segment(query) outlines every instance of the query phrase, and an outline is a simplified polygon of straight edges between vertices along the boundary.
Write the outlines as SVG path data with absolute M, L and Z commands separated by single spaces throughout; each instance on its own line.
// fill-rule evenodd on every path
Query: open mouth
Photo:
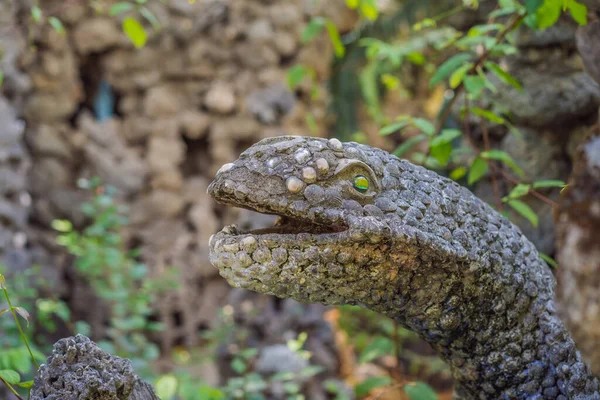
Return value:
M 289 217 L 283 216 L 279 216 L 273 226 L 251 230 L 244 232 L 240 232 L 240 234 L 262 235 L 275 234 L 281 235 L 306 233 L 313 234 L 319 234 L 338 233 L 347 230 L 347 227 L 339 224 L 318 224 L 307 221 L 303 221 Z
M 251 235 L 256 236 L 281 235 L 288 235 L 290 239 L 295 235 L 302 234 L 318 235 L 337 234 L 348 230 L 347 224 L 340 218 L 333 218 L 323 212 L 310 215 L 310 211 L 297 209 L 293 207 L 283 206 L 273 197 L 259 202 L 254 201 L 247 197 L 243 199 L 236 198 L 234 194 L 225 192 L 224 190 L 214 190 L 219 185 L 223 186 L 222 181 L 210 184 L 208 192 L 220 203 L 231 207 L 244 208 L 265 215 L 273 215 L 278 217 L 272 225 L 250 230 L 245 230 L 235 226 L 230 226 L 223 229 L 220 233 L 229 236 L 234 236 Z

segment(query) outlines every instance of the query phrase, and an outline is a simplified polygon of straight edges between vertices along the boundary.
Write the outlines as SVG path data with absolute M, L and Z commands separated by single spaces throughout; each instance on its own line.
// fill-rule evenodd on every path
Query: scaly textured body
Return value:
M 458 399 L 600 399 L 598 380 L 590 374 L 563 325 L 556 315 L 553 300 L 554 278 L 534 247 L 514 225 L 457 183 L 380 150 L 359 144 L 304 137 L 278 137 L 261 141 L 244 152 L 237 161 L 222 168 L 208 190 L 217 201 L 282 216 L 274 228 L 244 233 L 231 226 L 213 236 L 210 241 L 211 261 L 233 286 L 302 301 L 329 304 L 357 304 L 385 314 L 418 333 L 434 347 L 452 368 Z

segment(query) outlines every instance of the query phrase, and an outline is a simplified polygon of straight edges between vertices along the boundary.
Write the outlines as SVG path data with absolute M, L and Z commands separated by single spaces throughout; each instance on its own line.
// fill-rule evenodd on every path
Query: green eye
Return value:
M 358 191 L 362 193 L 366 193 L 368 191 L 369 187 L 369 183 L 368 179 L 364 176 L 363 175 L 359 175 L 354 178 L 354 188 Z

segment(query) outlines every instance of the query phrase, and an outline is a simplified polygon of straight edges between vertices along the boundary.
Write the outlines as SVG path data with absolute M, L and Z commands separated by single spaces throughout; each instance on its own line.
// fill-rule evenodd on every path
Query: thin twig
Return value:
M 0 376 L 0 381 L 2 381 L 11 392 L 20 400 L 24 400 L 12 386 L 5 380 L 1 377 Z
M 10 309 L 13 316 L 18 329 L 22 340 L 26 346 L 28 350 L 33 362 L 37 369 L 39 369 L 39 364 L 35 358 L 20 324 L 17 314 L 13 306 L 8 294 L 8 290 L 5 288 L 3 288 L 4 293 L 8 303 Z
M 481 55 L 470 70 L 469 74 L 476 72 L 488 59 L 495 46 L 503 41 L 507 34 L 511 31 L 524 19 L 525 15 L 517 15 L 513 20 L 497 37 L 494 44 Z M 464 89 L 464 82 L 461 82 L 454 91 L 454 95 L 448 104 L 438 124 L 436 135 L 439 135 L 450 115 L 451 111 L 459 96 Z
M 395 353 L 395 357 L 397 365 L 398 371 L 400 368 L 401 363 L 400 354 L 400 341 L 398 332 L 399 328 L 399 326 L 398 322 L 394 319 L 394 335 Z

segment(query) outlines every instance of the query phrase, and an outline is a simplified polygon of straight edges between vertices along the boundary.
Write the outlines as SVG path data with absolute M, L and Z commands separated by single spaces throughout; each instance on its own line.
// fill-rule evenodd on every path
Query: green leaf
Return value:
M 301 38 L 302 43 L 306 43 L 313 39 L 321 33 L 325 25 L 325 19 L 321 17 L 316 17 L 311 19 L 307 25 L 302 33 Z
M 346 4 L 348 8 L 352 9 L 356 9 L 358 8 L 360 4 L 360 0 L 346 0 Z
M 10 309 L 0 309 L 0 316 L 1 316 L 6 313 L 10 311 Z
M 419 22 L 414 24 L 412 28 L 413 28 L 414 31 L 420 31 L 427 28 L 433 28 L 437 26 L 437 22 L 434 19 L 430 18 L 425 18 Z
M 416 382 L 414 383 L 409 383 L 404 386 L 404 391 L 408 396 L 412 400 L 438 400 L 438 397 L 434 390 L 428 385 L 422 382 Z
M 309 378 L 317 375 L 324 371 L 324 367 L 317 365 L 312 366 L 312 365 L 302 369 L 299 374 L 301 377 L 305 378 Z
M 562 188 L 566 186 L 566 182 L 559 180 L 541 180 L 533 183 L 533 187 L 534 189 L 543 188 Z
M 160 377 L 155 383 L 156 395 L 160 398 L 164 400 L 168 400 L 173 398 L 176 396 L 179 383 L 177 379 L 174 375 L 168 374 Z
M 327 20 L 325 24 L 330 38 L 330 40 L 333 46 L 336 57 L 341 58 L 345 55 L 345 48 L 343 44 L 338 30 L 334 23 L 330 20 Z
M 1 274 L 0 275 L 0 289 L 4 290 L 5 289 L 7 288 L 6 283 L 5 277 Z
M 254 357 L 258 354 L 259 350 L 256 348 L 248 348 L 240 351 L 238 355 L 244 359 L 248 360 Z
M 377 388 L 386 386 L 390 385 L 393 381 L 392 379 L 386 376 L 376 376 L 367 379 L 364 381 L 356 385 L 354 389 L 356 396 L 361 397 L 365 396 L 374 389 Z
M 454 89 L 458 87 L 462 82 L 467 73 L 472 69 L 473 65 L 473 64 L 469 62 L 463 65 L 452 73 L 452 74 L 449 81 L 450 87 Z
M 111 16 L 115 16 L 124 12 L 125 12 L 129 11 L 133 9 L 133 4 L 132 4 L 128 2 L 119 2 L 115 4 L 109 9 L 109 15 Z
M 2 70 L 0 70 L 0 87 L 1 87 L 3 82 L 4 76 L 4 74 Z
M 26 381 L 17 383 L 16 385 L 23 388 L 29 389 L 33 387 L 33 385 L 34 381 L 32 380 L 28 381 Z
M 457 129 L 444 129 L 441 133 L 432 140 L 431 145 L 433 146 L 437 146 L 442 144 L 451 143 L 453 140 L 462 135 L 461 131 Z
M 372 361 L 379 357 L 383 355 L 387 355 L 393 353 L 394 345 L 393 341 L 386 337 L 378 336 L 368 344 L 365 348 L 361 353 L 359 359 L 359 363 L 361 364 Z
M 29 325 L 30 315 L 28 311 L 21 307 L 15 307 L 14 309 L 22 318 L 26 320 L 27 324 L 28 325 Z
M 523 170 L 517 165 L 509 154 L 503 151 L 495 149 L 491 149 L 493 150 L 482 152 L 481 157 L 485 159 L 490 159 L 500 161 L 504 163 L 508 166 L 518 175 L 522 177 L 524 176 Z
M 30 12 L 31 10 L 31 15 L 33 19 L 35 22 L 39 22 L 41 19 L 43 14 L 41 9 L 37 6 L 32 6 Z
M 307 70 L 305 66 L 298 64 L 289 69 L 287 73 L 287 82 L 289 89 L 293 90 L 297 87 L 307 74 Z
M 567 0 L 567 7 L 571 15 L 576 22 L 580 25 L 586 25 L 588 22 L 587 16 L 588 12 L 587 6 L 578 2 L 574 0 Z
M 544 0 L 525 0 L 525 8 L 528 14 L 535 14 L 544 2 Z
M 481 76 L 475 75 L 471 75 L 464 78 L 464 85 L 467 92 L 471 95 L 476 98 L 480 97 L 486 85 L 486 78 Z
M 541 252 L 539 253 L 542 259 L 552 268 L 557 268 L 558 266 L 558 264 L 556 260 L 548 255 L 544 253 Z
M 144 6 L 140 8 L 140 13 L 152 26 L 155 30 L 155 31 L 160 29 L 161 25 L 159 21 L 156 17 L 147 7 Z
M 446 166 L 451 156 L 453 148 L 451 143 L 442 143 L 431 147 L 430 152 L 431 156 L 439 162 L 442 167 Z
M 480 36 L 487 33 L 495 31 L 499 31 L 503 29 L 504 27 L 502 24 L 494 23 L 493 24 L 477 25 L 468 30 L 468 36 Z
M 396 157 L 401 157 L 414 146 L 420 142 L 426 139 L 427 139 L 427 135 L 421 134 L 416 136 L 411 137 L 405 141 L 398 147 L 396 149 L 393 153 Z
M 246 362 L 242 359 L 238 357 L 236 357 L 232 360 L 231 364 L 231 368 L 238 374 L 242 374 L 247 371 L 248 368 Z
M 525 184 L 518 184 L 518 185 L 514 187 L 510 193 L 509 192 L 508 198 L 512 199 L 516 199 L 527 195 L 531 189 L 531 185 Z
M 421 118 L 414 118 L 412 122 L 414 126 L 424 133 L 429 136 L 433 136 L 434 135 L 436 130 L 434 125 L 429 121 Z
M 482 109 L 477 107 L 473 107 L 469 110 L 474 114 L 480 116 L 484 118 L 493 123 L 500 124 L 504 124 L 506 120 L 502 117 L 495 114 L 491 111 Z
M 452 180 L 457 181 L 464 177 L 467 173 L 468 171 L 466 167 L 462 166 L 461 166 L 459 167 L 458 167 L 452 171 L 451 171 L 450 175 L 449 175 Z
M 403 120 L 386 126 L 381 129 L 379 133 L 380 135 L 385 136 L 389 135 L 403 129 L 404 128 L 409 125 L 410 125 L 411 121 L 409 120 Z
M 514 78 L 511 74 L 504 70 L 497 64 L 489 61 L 485 63 L 486 67 L 494 73 L 501 81 L 514 87 L 519 91 L 523 91 L 523 88 L 516 78 Z
M 468 184 L 471 185 L 475 183 L 481 179 L 487 172 L 489 168 L 488 164 L 483 158 L 477 157 L 473 162 L 469 170 L 468 180 Z
M 128 17 L 124 19 L 122 26 L 123 31 L 128 37 L 137 49 L 144 47 L 147 41 L 147 35 L 142 25 L 135 19 L 131 17 Z
M 288 394 L 295 394 L 299 392 L 300 390 L 300 386 L 298 383 L 294 382 L 285 382 L 283 385 L 284 391 Z
M 379 13 L 376 2 L 375 0 L 361 0 L 360 7 L 361 14 L 368 19 L 372 21 L 376 20 L 378 17 Z
M 510 200 L 506 203 L 511 207 L 518 213 L 529 221 L 534 227 L 538 227 L 538 217 L 534 211 L 525 203 L 519 200 Z
M 54 30 L 60 34 L 64 34 L 65 33 L 65 29 L 63 24 L 59 18 L 52 16 L 48 18 L 49 25 L 50 24 Z
M 13 370 L 0 370 L 0 377 L 6 381 L 8 383 L 12 385 L 17 384 L 20 382 L 20 377 L 19 373 Z
M 279 372 L 274 374 L 269 378 L 273 381 L 285 381 L 294 379 L 296 375 L 292 372 L 288 372 L 282 371 L 284 372 Z
M 426 61 L 425 57 L 422 53 L 418 52 L 412 52 L 406 56 L 406 59 L 410 62 L 416 65 L 420 66 L 424 65 Z
M 543 4 L 536 10 L 536 16 L 538 27 L 541 29 L 546 29 L 556 24 L 559 18 L 561 13 L 562 3 L 563 0 L 545 0 Z

